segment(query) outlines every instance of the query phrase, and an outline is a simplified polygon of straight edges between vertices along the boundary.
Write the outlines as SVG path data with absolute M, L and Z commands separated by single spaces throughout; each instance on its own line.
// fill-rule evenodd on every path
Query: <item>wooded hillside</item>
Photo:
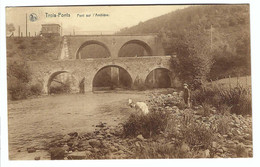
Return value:
M 140 22 L 138 25 L 128 28 L 121 29 L 117 34 L 132 34 L 153 33 L 157 33 L 162 38 L 165 51 L 166 54 L 173 54 L 177 53 L 180 40 L 186 37 L 187 41 L 197 40 L 198 41 L 202 40 L 211 47 L 211 56 L 215 59 L 208 77 L 210 79 L 214 79 L 226 77 L 229 75 L 234 76 L 250 75 L 250 30 L 249 9 L 249 5 L 201 5 L 199 6 L 191 6 L 187 8 L 175 11 L 149 20 L 144 22 Z

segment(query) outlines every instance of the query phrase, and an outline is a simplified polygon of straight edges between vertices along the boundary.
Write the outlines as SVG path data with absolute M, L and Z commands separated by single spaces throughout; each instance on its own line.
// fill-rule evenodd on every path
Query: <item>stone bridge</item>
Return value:
M 170 56 L 147 56 L 143 57 L 126 57 L 112 58 L 86 59 L 76 59 L 60 60 L 43 62 L 35 61 L 28 62 L 29 67 L 32 72 L 32 78 L 31 85 L 37 84 L 41 84 L 43 93 L 47 94 L 49 91 L 50 84 L 53 78 L 59 74 L 65 72 L 71 74 L 75 80 L 77 84 L 75 86 L 76 92 L 80 90 L 80 84 L 83 80 L 84 88 L 84 92 L 92 91 L 93 85 L 93 80 L 96 74 L 102 69 L 106 67 L 120 67 L 126 70 L 129 74 L 132 80 L 131 86 L 133 86 L 137 80 L 142 83 L 144 83 L 146 78 L 151 71 L 158 68 L 163 68 L 169 70 L 169 76 L 171 80 L 171 86 L 174 86 L 175 82 L 175 76 L 170 64 Z
M 65 36 L 66 41 L 66 45 L 68 52 L 68 56 L 64 56 L 70 59 L 80 59 L 81 57 L 80 52 L 85 46 L 93 44 L 99 45 L 106 49 L 110 57 L 115 58 L 120 57 L 119 54 L 121 48 L 128 44 L 137 44 L 143 47 L 148 54 L 149 55 L 153 56 L 158 55 L 165 55 L 164 50 L 162 46 L 162 42 L 160 38 L 156 35 L 77 35 L 75 36 Z

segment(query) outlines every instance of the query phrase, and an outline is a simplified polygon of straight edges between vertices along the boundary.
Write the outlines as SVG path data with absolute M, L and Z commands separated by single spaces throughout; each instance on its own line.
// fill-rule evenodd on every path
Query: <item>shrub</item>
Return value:
M 177 147 L 173 145 L 167 144 L 162 144 L 164 145 L 157 143 L 150 143 L 141 150 L 136 152 L 135 158 L 144 159 L 153 159 L 164 158 L 162 159 L 171 158 L 179 158 L 179 157 L 183 158 L 183 156 L 180 156 L 180 149 Z
M 129 118 L 123 125 L 123 133 L 125 137 L 135 137 L 140 134 L 141 134 L 146 138 L 151 137 L 160 133 L 160 131 L 164 131 L 166 129 L 169 118 L 169 113 L 165 112 L 162 112 L 155 111 L 151 112 L 146 115 L 140 114 L 141 115 L 135 114 L 131 114 Z
M 27 98 L 27 97 L 29 94 L 29 90 L 26 84 L 24 83 L 19 83 L 19 81 L 13 79 L 9 79 L 8 84 L 8 99 L 13 100 L 18 100 Z
M 217 109 L 220 114 L 226 115 L 230 114 L 230 112 L 232 107 L 228 106 L 227 104 L 222 104 L 224 105 L 219 105 Z
M 211 113 L 211 106 L 207 103 L 202 103 L 203 112 L 203 116 L 209 116 Z
M 252 113 L 252 100 L 251 95 L 247 94 L 243 95 L 239 98 L 239 99 L 238 103 L 232 107 L 231 112 L 233 113 L 246 115 L 247 114 L 251 115 Z
M 43 85 L 37 84 L 30 86 L 28 84 L 31 79 L 30 77 L 31 75 L 30 71 L 26 63 L 25 62 L 20 60 L 20 62 L 19 63 L 15 61 L 13 62 L 8 62 L 7 71 L 8 91 L 8 99 L 13 100 L 19 100 L 24 99 L 32 95 L 39 95 L 41 94 L 42 86 Z
M 36 85 L 33 85 L 30 87 L 30 91 L 31 95 L 40 95 L 42 90 L 42 85 L 38 84 L 34 84 Z
M 191 93 L 191 98 L 194 105 L 202 105 L 203 103 L 207 103 L 212 104 L 214 102 L 212 98 L 213 97 L 216 95 L 216 89 L 213 87 L 209 87 L 203 86 L 198 89 L 197 89 Z
M 191 121 L 195 121 L 193 119 L 193 112 L 192 114 L 193 111 L 188 109 L 184 111 L 183 116 L 182 124 L 183 126 L 187 126 L 191 124 Z
M 27 97 L 29 94 L 30 90 L 29 90 L 27 85 L 30 80 L 30 72 L 26 63 L 22 61 L 18 62 L 14 61 L 15 62 L 8 62 L 7 69 L 7 73 L 8 91 L 8 99 L 15 100 L 23 99 Z
M 183 101 L 185 100 L 180 100 L 179 103 L 176 104 L 177 107 L 181 110 L 185 109 L 187 106 L 185 102 Z
M 7 69 L 7 76 L 9 77 L 13 77 L 24 83 L 28 83 L 29 82 L 31 78 L 30 77 L 30 73 L 29 69 L 27 65 L 24 61 L 19 61 L 19 63 L 16 61 L 12 62 L 8 62 Z
M 192 92 L 192 97 L 193 103 L 197 105 L 201 105 L 204 103 L 206 103 L 216 107 L 217 108 L 221 110 L 224 109 L 219 106 L 226 105 L 231 108 L 230 109 L 231 113 L 240 114 L 250 114 L 252 113 L 251 90 L 250 88 L 246 88 L 242 86 L 228 88 L 223 86 L 214 86 L 210 85 L 212 86 L 204 86 Z
M 227 105 L 232 106 L 231 111 L 231 113 L 242 114 L 252 114 L 252 110 L 251 95 L 251 90 L 247 88 L 241 87 L 243 86 L 238 86 L 238 87 L 226 89 L 221 90 L 220 93 L 222 97 L 222 101 L 226 103 Z
M 168 119 L 166 130 L 165 128 L 165 133 L 168 133 L 168 137 L 167 135 L 168 138 L 178 137 L 179 131 L 178 132 L 179 128 L 177 125 L 179 125 L 179 121 L 181 120 L 179 120 L 177 115 L 175 113 L 173 116 L 172 114 L 169 120 Z
M 228 116 L 221 116 L 216 122 L 216 131 L 219 133 L 223 135 L 227 134 L 230 130 L 230 125 L 228 124 L 232 121 L 231 120 Z
M 198 123 L 196 122 L 192 119 L 188 125 L 183 124 L 181 130 L 181 132 L 183 140 L 184 141 L 191 147 L 198 148 L 205 148 L 203 149 L 209 148 L 210 145 L 213 140 L 213 136 L 214 137 L 212 129 L 208 128 L 204 123 Z
M 151 143 L 149 143 L 146 145 L 142 147 L 142 149 L 136 151 L 134 155 L 134 158 L 143 159 L 155 159 L 180 158 L 205 158 L 207 157 L 203 155 L 199 155 L 199 152 L 194 150 L 189 150 L 189 148 L 185 147 L 187 148 L 181 147 L 185 144 L 178 143 L 172 144 L 169 143 L 163 144 L 155 142 Z

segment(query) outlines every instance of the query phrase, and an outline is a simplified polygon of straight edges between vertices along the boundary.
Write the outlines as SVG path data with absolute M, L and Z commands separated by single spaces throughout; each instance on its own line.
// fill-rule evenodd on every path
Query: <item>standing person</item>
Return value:
M 191 95 L 189 87 L 188 89 L 188 84 L 184 83 L 184 94 L 183 98 L 184 96 L 184 101 L 188 108 L 192 107 L 191 106 L 190 102 L 191 96 L 190 98 Z

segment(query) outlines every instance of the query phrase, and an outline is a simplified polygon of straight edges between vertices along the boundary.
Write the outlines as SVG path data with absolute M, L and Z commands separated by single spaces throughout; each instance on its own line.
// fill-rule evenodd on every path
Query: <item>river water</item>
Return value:
M 37 152 L 34 154 L 28 154 L 26 150 L 29 147 L 43 148 L 45 144 L 59 135 L 63 135 L 71 132 L 86 133 L 95 129 L 94 125 L 98 124 L 101 121 L 106 122 L 108 126 L 114 126 L 121 122 L 125 121 L 133 110 L 128 105 L 128 98 L 131 98 L 135 101 L 139 100 L 144 101 L 148 98 L 147 92 L 118 92 L 100 93 L 78 94 L 59 95 L 51 96 L 45 96 L 37 98 L 17 101 L 9 101 L 8 106 L 8 123 L 9 145 L 9 157 L 11 160 L 20 159 L 32 159 L 35 154 L 42 154 L 41 152 Z

